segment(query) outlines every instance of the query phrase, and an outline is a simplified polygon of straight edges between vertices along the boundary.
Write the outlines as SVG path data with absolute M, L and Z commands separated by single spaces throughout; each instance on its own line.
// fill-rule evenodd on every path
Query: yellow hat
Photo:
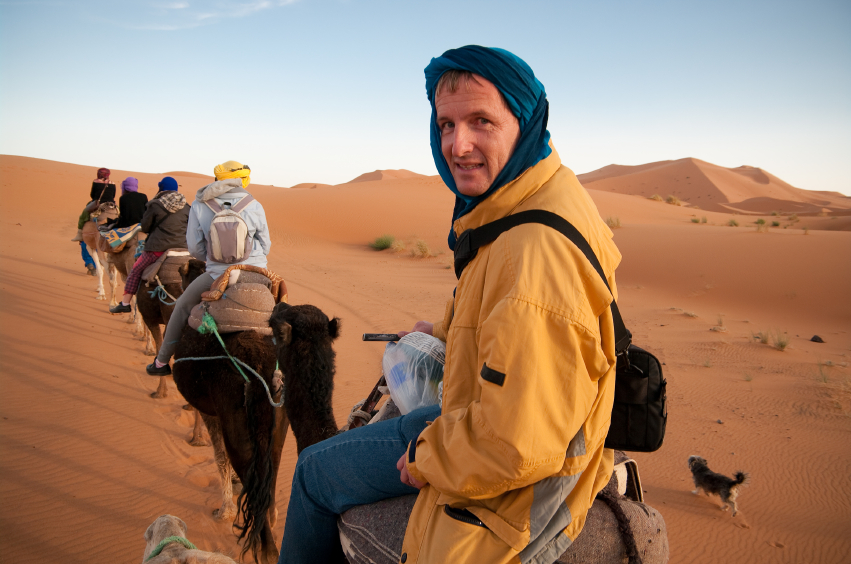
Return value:
M 241 178 L 243 187 L 247 187 L 250 182 L 250 168 L 236 161 L 228 161 L 218 165 L 214 169 L 214 173 L 216 180 L 222 180 L 236 178 Z

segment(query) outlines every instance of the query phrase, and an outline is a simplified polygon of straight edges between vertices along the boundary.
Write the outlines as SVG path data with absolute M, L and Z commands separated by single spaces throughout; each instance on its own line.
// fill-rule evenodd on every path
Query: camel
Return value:
M 100 205 L 97 211 L 92 213 L 96 220 L 86 222 L 83 228 L 83 239 L 89 253 L 95 260 L 96 275 L 98 282 L 96 300 L 106 300 L 105 292 L 103 284 L 103 273 L 105 269 L 110 280 L 111 292 L 110 306 L 116 306 L 122 294 L 119 290 L 119 286 L 128 276 L 135 262 L 135 250 L 139 239 L 138 235 L 127 241 L 122 250 L 114 253 L 98 232 L 97 227 L 118 218 L 119 213 L 118 209 L 112 201 Z M 128 318 L 128 323 L 135 323 L 134 332 L 137 336 L 143 339 L 145 335 L 141 317 L 137 315 L 133 315 Z
M 144 535 L 146 545 L 142 562 L 149 564 L 237 564 L 234 560 L 222 554 L 199 550 L 186 539 L 186 535 L 188 528 L 183 520 L 171 515 L 161 515 L 149 526 Z
M 273 336 L 247 331 L 220 335 L 228 352 L 252 367 L 272 391 L 274 401 L 279 402 L 283 384 L 274 374 L 277 363 L 285 373 L 288 387 L 282 410 L 271 405 L 265 388 L 250 372 L 246 383 L 229 360 L 187 360 L 223 356 L 222 346 L 214 335 L 204 335 L 186 326 L 177 347 L 173 369 L 174 382 L 182 395 L 199 412 L 209 432 L 222 485 L 222 506 L 213 513 L 220 520 L 238 518 L 239 541 L 244 541 L 242 555 L 250 551 L 256 561 L 262 564 L 275 564 L 278 559 L 278 546 L 271 531 L 278 516 L 275 506 L 276 483 L 282 448 L 290 422 L 289 411 L 301 418 L 294 426 L 299 452 L 310 441 L 318 441 L 337 432 L 330 405 L 334 372 L 334 354 L 331 344 L 339 335 L 339 319 L 330 319 L 316 308 L 308 305 L 292 306 L 283 303 L 277 305 L 269 322 L 277 345 L 273 344 Z M 191 260 L 180 268 L 184 288 L 203 272 L 204 262 Z M 241 480 L 243 487 L 235 505 L 232 498 L 231 472 Z M 303 384 L 302 377 L 321 378 L 324 385 Z M 325 405 L 316 410 L 294 405 L 299 402 Z M 322 402 L 310 402 L 311 393 L 317 393 Z
M 174 308 L 174 302 L 169 299 L 169 303 L 163 302 L 159 297 L 150 295 L 155 287 L 142 282 L 135 296 L 137 309 L 146 328 L 146 354 L 153 356 L 157 354 L 162 343 L 162 331 L 159 325 L 167 325 Z M 166 292 L 175 299 L 183 293 L 183 287 L 180 281 L 174 282 L 167 280 L 162 284 Z M 149 395 L 155 399 L 167 398 L 167 376 L 160 376 L 157 390 Z M 191 444 L 198 446 L 208 446 L 203 442 L 198 442 L 200 435 L 199 421 L 196 416 L 196 431 L 193 435 L 193 440 Z

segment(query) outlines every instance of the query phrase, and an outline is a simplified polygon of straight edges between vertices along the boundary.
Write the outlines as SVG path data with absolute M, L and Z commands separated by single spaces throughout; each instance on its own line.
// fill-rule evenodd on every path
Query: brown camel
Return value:
M 277 347 L 273 343 L 273 337 L 253 331 L 246 331 L 221 335 L 228 352 L 253 368 L 266 385 L 246 369 L 245 381 L 229 360 L 197 360 L 226 354 L 215 335 L 204 335 L 186 326 L 175 354 L 173 377 L 179 391 L 201 414 L 212 440 L 223 491 L 222 507 L 213 512 L 218 519 L 237 518 L 244 555 L 250 551 L 257 563 L 274 564 L 278 558 L 278 546 L 271 531 L 278 516 L 275 504 L 277 474 L 291 411 L 303 419 L 293 423 L 299 451 L 306 446 L 304 436 L 315 442 L 337 432 L 330 408 L 330 397 L 334 372 L 334 354 L 331 344 L 339 332 L 339 319 L 330 319 L 314 306 L 277 304 L 270 321 Z M 322 402 L 314 402 L 302 390 L 310 391 L 310 384 L 302 385 L 302 378 L 323 377 L 327 382 Z M 184 287 L 203 272 L 203 262 L 191 260 L 181 268 Z M 283 385 L 274 375 L 278 362 L 286 374 L 287 390 L 283 409 L 272 407 L 269 399 L 279 402 Z M 232 499 L 231 473 L 232 469 L 244 485 L 235 506 Z M 320 410 L 310 410 L 306 404 L 327 403 Z
M 180 280 L 174 281 L 168 279 L 161 281 L 164 289 L 172 298 L 166 297 L 165 301 L 156 295 L 152 296 L 151 293 L 158 285 L 141 284 L 135 296 L 138 311 L 148 331 L 147 333 L 146 354 L 153 356 L 157 354 L 162 343 L 162 331 L 159 325 L 167 325 L 174 308 L 174 301 L 182 295 L 183 287 Z M 157 390 L 150 394 L 152 398 L 159 399 L 167 397 L 167 376 L 161 376 Z M 196 446 L 207 446 L 205 442 L 199 441 L 200 435 L 200 422 L 196 414 L 196 430 L 193 434 L 192 444 Z M 166 260 L 186 260 L 186 257 L 174 257 Z

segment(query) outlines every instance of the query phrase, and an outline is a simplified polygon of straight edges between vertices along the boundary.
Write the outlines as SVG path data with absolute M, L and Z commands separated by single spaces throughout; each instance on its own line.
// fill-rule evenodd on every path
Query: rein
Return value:
M 218 340 L 227 356 L 197 357 L 185 357 L 173 360 L 175 363 L 183 361 L 201 361 L 208 360 L 229 359 L 247 384 L 251 381 L 244 373 L 241 366 L 253 374 L 260 382 L 263 386 L 267 394 L 270 404 L 274 407 L 282 407 L 284 403 L 283 392 L 280 402 L 274 402 L 269 387 L 263 378 L 254 369 L 244 362 L 239 359 L 232 356 L 227 349 L 224 342 L 217 330 L 216 322 L 208 312 L 205 312 L 200 325 L 198 331 L 203 334 L 213 333 Z M 276 358 L 276 372 L 280 371 L 278 362 Z
M 181 544 L 188 549 L 198 549 L 195 545 L 185 538 L 177 536 L 171 536 L 162 540 L 146 559 L 146 562 L 159 555 L 167 545 L 175 542 Z
M 175 305 L 177 298 L 168 293 L 164 286 L 157 275 L 154 276 L 158 285 L 154 290 L 149 292 L 150 298 L 158 298 L 161 302 L 167 306 Z M 165 297 L 171 298 L 172 302 L 170 303 L 166 302 Z

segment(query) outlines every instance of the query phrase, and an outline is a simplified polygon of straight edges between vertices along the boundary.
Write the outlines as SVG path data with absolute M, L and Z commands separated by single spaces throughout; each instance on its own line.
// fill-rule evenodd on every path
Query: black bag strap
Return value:
M 476 255 L 479 248 L 496 240 L 502 233 L 522 224 L 531 223 L 539 223 L 557 230 L 570 240 L 585 256 L 600 276 L 607 288 L 611 291 L 601 264 L 586 239 L 571 223 L 557 214 L 544 210 L 526 210 L 494 221 L 474 229 L 465 230 L 457 240 L 454 251 L 454 265 L 456 277 L 460 279 L 461 274 L 467 265 Z M 611 305 L 615 337 L 616 354 L 620 355 L 626 351 L 631 343 L 631 334 L 625 325 L 614 298 Z

